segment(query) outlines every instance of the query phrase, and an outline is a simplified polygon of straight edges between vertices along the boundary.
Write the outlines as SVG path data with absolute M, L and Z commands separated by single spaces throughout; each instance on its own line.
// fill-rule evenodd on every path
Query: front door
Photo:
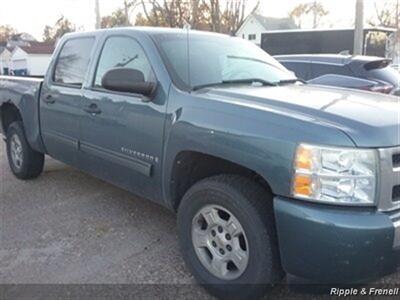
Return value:
M 165 96 L 158 88 L 151 102 L 145 102 L 142 95 L 114 92 L 105 90 L 102 85 L 102 78 L 107 71 L 114 68 L 131 68 L 142 72 L 146 81 L 157 82 L 154 73 L 142 47 L 134 38 L 126 36 L 111 36 L 105 40 L 91 87 L 85 91 L 83 107 L 87 112 L 81 123 L 82 134 L 80 144 L 82 164 L 87 171 L 147 198 L 156 199 L 160 196 L 160 188 L 161 163 L 163 140 L 163 132 L 165 117 Z
M 52 156 L 66 163 L 73 165 L 77 165 L 78 161 L 78 149 L 80 134 L 79 120 L 82 115 L 82 101 L 83 93 L 82 86 L 85 74 L 89 65 L 90 56 L 94 43 L 94 38 L 88 37 L 68 40 L 63 46 L 58 57 L 53 70 L 51 71 L 52 75 L 48 76 L 42 90 L 40 101 L 41 123 L 42 135 L 47 152 Z

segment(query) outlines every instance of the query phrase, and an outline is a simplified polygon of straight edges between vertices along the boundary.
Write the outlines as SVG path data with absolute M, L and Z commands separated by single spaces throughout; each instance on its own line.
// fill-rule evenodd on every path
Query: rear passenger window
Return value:
M 347 66 L 336 65 L 330 64 L 317 63 L 313 63 L 312 66 L 313 74 L 313 78 L 316 78 L 324 75 L 333 74 L 339 75 L 352 76 L 353 75 L 347 67 Z
M 135 69 L 142 72 L 146 81 L 148 81 L 153 75 L 151 67 L 142 48 L 134 39 L 127 37 L 117 37 L 108 38 L 105 44 L 98 64 L 94 83 L 95 87 L 102 87 L 102 79 L 106 72 L 114 68 L 128 68 Z
M 72 39 L 66 42 L 63 47 L 57 60 L 55 67 L 53 79 L 55 83 L 70 85 L 81 87 L 83 83 L 85 74 L 89 65 L 91 52 L 94 44 L 94 38 L 82 38 L 78 39 Z

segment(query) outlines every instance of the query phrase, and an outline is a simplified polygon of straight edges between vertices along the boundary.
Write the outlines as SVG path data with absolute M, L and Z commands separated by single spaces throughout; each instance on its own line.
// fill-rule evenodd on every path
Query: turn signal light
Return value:
M 312 181 L 311 177 L 307 175 L 297 174 L 296 173 L 294 180 L 294 186 L 293 191 L 295 195 L 307 196 L 308 197 L 312 195 L 312 190 L 313 192 L 312 185 Z

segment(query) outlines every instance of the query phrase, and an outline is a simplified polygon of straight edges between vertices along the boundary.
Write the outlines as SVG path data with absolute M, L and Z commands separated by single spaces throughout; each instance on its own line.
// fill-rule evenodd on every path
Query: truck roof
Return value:
M 69 38 L 79 36 L 93 35 L 97 35 L 101 34 L 105 32 L 125 32 L 129 31 L 138 32 L 144 33 L 148 35 L 169 34 L 187 34 L 186 29 L 180 28 L 175 28 L 155 27 L 137 26 L 132 27 L 127 27 L 109 28 L 86 32 L 77 32 L 69 33 L 65 35 Z M 190 30 L 190 35 L 205 35 L 214 36 L 229 37 L 228 35 L 217 33 L 205 31 L 194 30 Z

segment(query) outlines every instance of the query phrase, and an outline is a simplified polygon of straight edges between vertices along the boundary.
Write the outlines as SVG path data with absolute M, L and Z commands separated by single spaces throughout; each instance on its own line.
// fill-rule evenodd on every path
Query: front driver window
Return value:
M 111 69 L 116 68 L 129 68 L 141 71 L 144 75 L 145 81 L 149 81 L 152 75 L 151 67 L 143 50 L 139 44 L 134 39 L 127 37 L 112 37 L 106 40 L 98 65 L 94 83 L 95 87 L 102 87 L 102 79 L 105 73 Z

